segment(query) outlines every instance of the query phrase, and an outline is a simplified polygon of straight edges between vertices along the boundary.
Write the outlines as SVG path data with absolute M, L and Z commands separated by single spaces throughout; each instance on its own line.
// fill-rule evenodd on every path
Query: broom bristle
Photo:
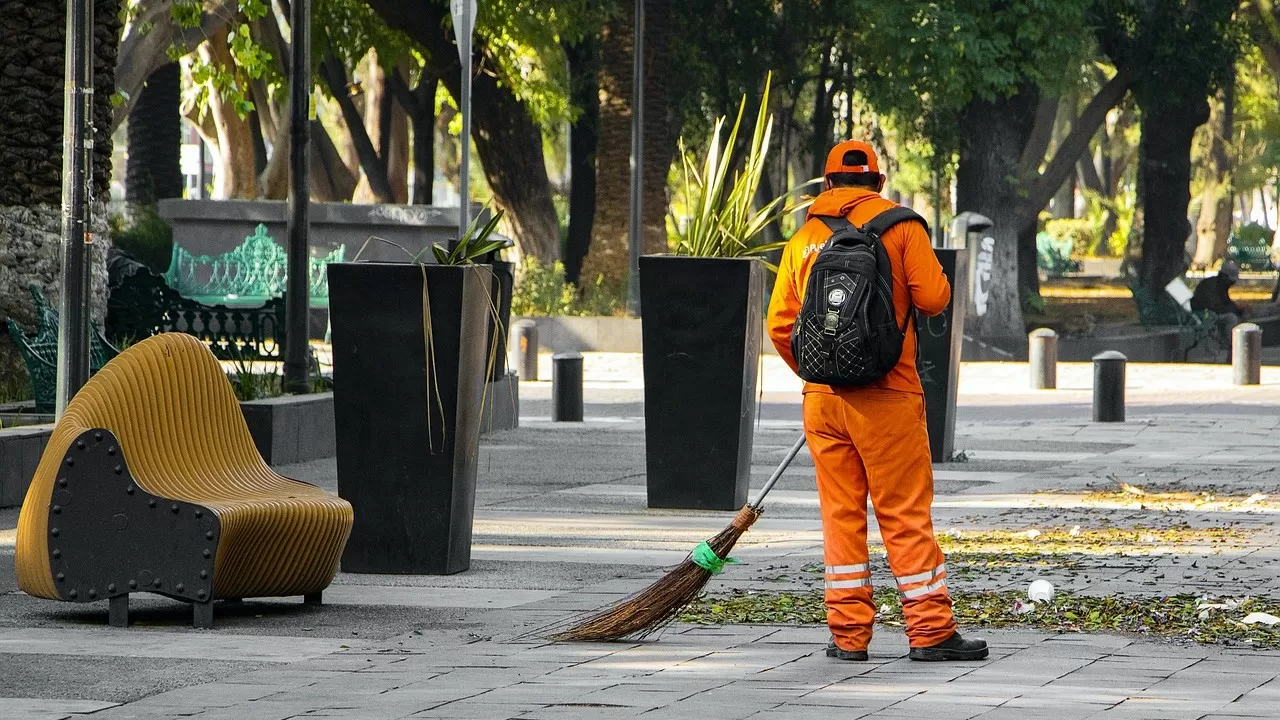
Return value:
M 697 596 L 711 576 L 711 572 L 694 563 L 691 559 L 686 559 L 677 567 L 643 590 L 623 600 L 601 609 L 577 624 L 548 636 L 553 641 L 604 641 L 628 638 L 643 638 L 659 630 L 674 620 L 679 611 Z M 760 515 L 762 511 L 745 505 L 731 524 L 707 542 L 716 556 L 725 559 L 740 538 Z

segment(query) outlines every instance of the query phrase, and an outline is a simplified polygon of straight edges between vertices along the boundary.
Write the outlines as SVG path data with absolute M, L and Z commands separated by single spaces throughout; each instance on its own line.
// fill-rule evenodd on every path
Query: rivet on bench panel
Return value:
M 84 451 L 86 448 L 86 444 L 82 441 L 77 441 L 76 446 L 78 450 Z
M 200 510 L 196 510 L 194 514 L 197 519 L 202 518 L 204 513 Z
M 151 508 L 155 508 L 157 504 L 155 500 L 153 499 L 152 499 L 148 501 L 148 506 Z
M 126 489 L 126 493 L 130 495 L 134 494 L 135 490 L 135 488 L 133 485 L 129 485 Z
M 94 437 L 95 441 L 100 442 L 103 440 L 103 434 L 99 432 L 95 433 Z
M 66 478 L 65 477 L 63 478 L 59 478 L 58 482 L 59 486 L 64 488 L 67 486 L 68 482 Z
M 116 453 L 116 446 L 112 446 L 108 448 L 107 453 L 110 456 L 114 456 Z
M 128 584 L 130 589 L 137 589 L 138 585 L 137 581 L 135 580 L 130 580 Z
M 206 570 L 201 570 L 199 574 L 200 578 L 203 579 L 207 579 L 208 577 L 208 571 Z
M 50 535 L 53 537 L 57 537 L 61 534 L 59 529 L 55 527 L 50 530 Z
M 206 539 L 211 540 L 215 539 L 214 538 L 214 534 L 212 530 L 206 532 Z
M 203 557 L 207 559 L 211 557 L 212 553 L 209 549 L 205 549 L 202 553 Z
M 157 578 L 152 583 L 154 587 L 158 588 L 162 586 L 162 580 L 163 579 Z
M 54 559 L 60 559 L 61 557 L 61 553 L 59 549 L 53 549 L 51 554 Z
M 181 593 L 185 591 L 185 587 L 183 583 L 178 583 L 175 588 L 177 592 Z
M 117 588 L 117 586 L 113 583 L 109 584 L 107 589 L 109 593 L 115 593 Z
M 113 468 L 113 472 L 118 475 L 121 475 L 123 472 L 123 468 L 121 465 L 117 465 Z
M 96 599 L 97 595 L 96 589 L 92 588 L 90 588 L 88 592 L 88 595 L 90 599 Z
M 77 598 L 78 596 L 78 591 L 75 589 L 73 589 L 69 591 L 68 596 L 73 599 Z
M 176 504 L 172 504 L 171 507 L 171 511 L 176 514 L 180 512 L 180 507 Z
M 52 512 L 55 514 L 60 514 L 62 509 L 60 505 L 53 505 L 52 508 Z
M 56 576 L 57 581 L 60 582 L 64 582 L 65 580 L 65 574 L 63 573 L 58 573 Z
M 201 600 L 204 600 L 207 594 L 205 590 L 199 590 L 197 593 L 197 598 Z
M 74 466 L 74 461 L 72 458 L 68 457 L 65 460 L 65 464 L 69 467 Z

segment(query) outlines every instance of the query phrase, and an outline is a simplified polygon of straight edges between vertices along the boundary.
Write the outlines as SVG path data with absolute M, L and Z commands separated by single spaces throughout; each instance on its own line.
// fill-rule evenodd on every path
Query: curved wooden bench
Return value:
M 334 577 L 354 519 L 351 504 L 316 487 L 278 475 L 260 458 L 228 380 L 208 348 L 191 336 L 175 333 L 155 336 L 127 349 L 95 375 L 70 403 L 54 431 L 22 506 L 17 537 L 16 564 L 20 589 L 33 596 L 76 602 L 111 599 L 111 624 L 126 625 L 129 593 L 152 592 L 193 603 L 196 627 L 211 626 L 213 599 L 300 595 L 315 603 Z

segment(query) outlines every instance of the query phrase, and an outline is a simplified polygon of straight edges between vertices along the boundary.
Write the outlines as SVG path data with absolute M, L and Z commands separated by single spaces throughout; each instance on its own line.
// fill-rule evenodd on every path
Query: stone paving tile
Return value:
M 409 716 L 415 718 L 429 718 L 453 720 L 506 720 L 510 718 L 519 718 L 531 712 L 542 710 L 544 706 L 540 704 L 525 704 L 521 705 L 484 703 L 483 702 L 459 701 L 415 713 Z

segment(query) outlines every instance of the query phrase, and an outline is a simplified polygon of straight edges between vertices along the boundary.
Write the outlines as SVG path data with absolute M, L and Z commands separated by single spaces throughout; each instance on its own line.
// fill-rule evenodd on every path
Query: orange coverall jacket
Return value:
M 812 264 L 832 232 L 816 216 L 846 217 L 856 225 L 861 226 L 880 213 L 897 205 L 869 189 L 855 188 L 837 188 L 823 192 L 809 208 L 808 221 L 791 239 L 784 250 L 769 310 L 768 328 L 771 340 L 780 355 L 794 371 L 797 366 L 790 347 L 792 329 L 801 306 Z M 927 233 L 919 222 L 907 221 L 890 228 L 881 238 L 891 263 L 893 280 L 893 299 L 899 325 L 904 326 L 911 305 L 928 317 L 945 311 L 950 299 L 951 288 L 935 255 Z M 904 342 L 902 354 L 895 368 L 878 382 L 867 387 L 923 394 L 916 367 L 916 332 L 909 331 Z M 805 392 L 836 392 L 828 386 L 806 384 Z

